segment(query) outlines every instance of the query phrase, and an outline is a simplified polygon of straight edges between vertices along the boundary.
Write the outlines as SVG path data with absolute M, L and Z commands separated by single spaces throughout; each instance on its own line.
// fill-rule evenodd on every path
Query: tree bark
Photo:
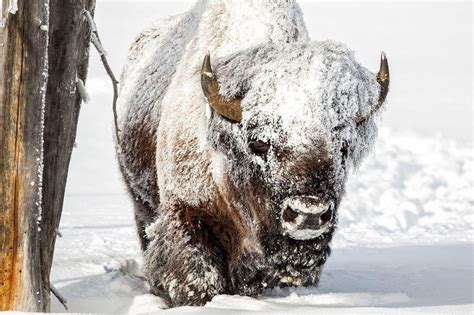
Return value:
M 93 11 L 96 0 L 19 0 L 16 14 L 7 16 L 5 28 L 0 36 L 3 40 L 0 57 L 0 169 L 0 310 L 50 311 L 50 287 L 49 280 L 57 228 L 60 220 L 69 163 L 75 139 L 76 129 L 81 100 L 76 87 L 77 77 L 85 81 L 87 73 L 90 32 L 86 21 L 83 17 L 83 9 Z

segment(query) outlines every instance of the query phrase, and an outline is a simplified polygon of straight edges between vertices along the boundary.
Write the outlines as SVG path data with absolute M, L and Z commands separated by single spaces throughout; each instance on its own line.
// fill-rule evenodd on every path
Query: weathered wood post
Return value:
M 95 0 L 19 0 L 17 12 L 13 6 L 12 13 L 3 12 L 6 22 L 0 36 L 3 44 L 0 51 L 0 285 L 0 310 L 50 311 L 50 287 L 49 278 L 53 256 L 55 240 L 60 218 L 69 163 L 75 139 L 76 129 L 81 100 L 76 86 L 79 80 L 86 81 L 90 32 L 87 21 L 84 17 L 84 10 L 94 11 Z M 17 3 L 13 0 L 7 0 L 2 9 Z

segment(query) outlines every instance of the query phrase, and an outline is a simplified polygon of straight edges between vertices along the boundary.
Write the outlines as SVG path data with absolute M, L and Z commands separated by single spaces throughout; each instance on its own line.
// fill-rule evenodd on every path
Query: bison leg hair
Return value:
M 152 225 L 147 228 L 147 235 L 150 239 L 150 243 L 144 255 L 146 277 L 153 288 L 159 291 L 162 286 L 169 296 L 170 306 L 195 305 L 203 305 L 213 297 L 219 294 L 230 293 L 227 266 L 226 256 L 222 248 L 211 234 L 209 236 L 209 229 L 179 220 L 177 211 L 164 211 L 160 209 L 161 216 Z M 172 216 L 164 213 L 174 213 Z
M 149 244 L 149 240 L 145 233 L 145 227 L 152 223 L 155 216 L 155 213 L 150 204 L 144 201 L 139 195 L 134 195 L 134 208 L 135 220 L 141 247 L 142 250 L 145 251 Z
M 264 283 L 266 283 L 266 278 L 268 274 L 268 270 L 266 270 L 265 260 L 261 253 L 249 252 L 241 255 L 236 263 L 230 265 L 230 269 L 233 288 L 235 293 L 240 295 L 253 296 L 261 294 L 264 288 Z

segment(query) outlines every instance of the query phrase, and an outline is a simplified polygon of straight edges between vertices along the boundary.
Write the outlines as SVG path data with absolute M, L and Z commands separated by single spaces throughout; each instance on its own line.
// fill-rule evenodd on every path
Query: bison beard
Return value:
M 270 289 L 276 287 L 301 286 L 313 286 L 317 285 L 322 268 L 326 260 L 330 253 L 330 248 L 329 243 L 332 236 L 332 231 L 310 241 L 304 241 L 296 240 L 276 234 L 270 235 L 262 242 L 266 244 L 264 251 L 266 259 L 263 261 L 259 255 L 244 255 L 232 272 L 233 290 L 231 294 L 247 295 L 254 296 L 262 293 L 264 289 Z
M 170 306 L 202 305 L 218 294 L 256 295 L 269 288 L 275 287 L 316 285 L 325 262 L 330 253 L 329 245 L 336 226 L 338 209 L 349 170 L 357 166 L 373 147 L 377 132 L 374 116 L 385 100 L 389 83 L 388 62 L 383 54 L 378 75 L 357 64 L 352 52 L 342 45 L 331 42 L 310 42 L 298 6 L 292 1 L 248 1 L 212 0 L 200 1 L 189 13 L 169 19 L 143 32 L 132 46 L 122 77 L 118 102 L 120 137 L 117 147 L 117 154 L 124 180 L 133 199 L 138 232 L 144 254 L 144 272 L 153 293 L 166 298 Z M 240 21 L 241 16 L 252 16 L 260 31 L 253 24 Z M 213 62 L 207 50 L 218 56 Z M 261 10 L 269 11 L 267 15 L 260 15 Z M 247 32 L 248 36 L 235 36 Z

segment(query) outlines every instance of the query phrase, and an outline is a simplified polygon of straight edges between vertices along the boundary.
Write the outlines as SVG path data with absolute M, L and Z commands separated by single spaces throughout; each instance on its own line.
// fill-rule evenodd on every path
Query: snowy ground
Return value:
M 232 314 L 248 311 L 311 313 L 357 313 L 361 312 L 384 313 L 474 313 L 473 285 L 474 281 L 473 258 L 474 195 L 472 135 L 466 134 L 472 127 L 472 103 L 472 90 L 452 83 L 452 77 L 472 85 L 472 74 L 456 73 L 462 68 L 452 65 L 463 58 L 454 58 L 447 69 L 437 56 L 451 56 L 450 52 L 423 55 L 421 49 L 405 52 L 405 47 L 416 47 L 419 38 L 427 38 L 426 34 L 413 37 L 413 43 L 400 42 L 417 26 L 436 29 L 436 23 L 429 24 L 430 17 L 417 18 L 424 9 L 419 7 L 403 11 L 405 29 L 387 24 L 379 28 L 391 36 L 387 41 L 394 65 L 394 87 L 390 96 L 382 130 L 374 154 L 369 157 L 348 183 L 346 198 L 339 211 L 339 227 L 333 242 L 333 252 L 326 265 L 318 288 L 275 290 L 257 299 L 235 296 L 217 296 L 203 308 L 178 308 L 166 312 L 220 314 L 224 308 Z M 147 293 L 146 285 L 140 278 L 141 256 L 134 227 L 131 205 L 119 178 L 111 138 L 110 88 L 97 61 L 98 57 L 93 52 L 88 89 L 93 101 L 83 106 L 79 122 L 77 146 L 73 154 L 61 227 L 63 238 L 58 239 L 52 273 L 52 282 L 67 299 L 70 312 L 91 312 L 130 313 L 159 311 L 163 304 L 160 299 Z M 114 68 L 119 69 L 125 55 L 125 48 L 139 29 L 161 14 L 174 14 L 189 6 L 181 3 L 174 6 L 168 3 L 133 5 L 98 2 L 98 24 Z M 357 44 L 362 42 L 364 46 L 381 35 L 363 36 L 355 30 L 367 21 L 353 27 L 341 28 L 323 36 L 342 40 L 361 53 L 364 65 L 369 58 Z M 326 3 L 327 14 L 320 13 L 323 21 L 306 16 L 308 26 L 314 36 L 317 23 L 331 23 L 328 18 L 337 16 Z M 428 67 L 417 67 L 417 76 L 410 72 L 411 65 L 419 65 L 420 58 L 426 64 L 440 64 L 437 72 Z M 448 34 L 466 35 L 455 28 L 461 24 L 452 24 L 446 31 L 445 40 L 455 40 Z M 427 88 L 445 92 L 442 97 L 425 94 Z M 64 312 L 63 308 L 53 297 L 53 311 Z M 447 124 L 442 123 L 442 106 L 453 110 L 446 112 Z M 396 16 L 403 9 L 394 5 L 388 14 Z M 445 51 L 454 45 L 435 43 Z M 433 136 L 441 130 L 451 138 Z M 453 49 L 470 56 L 473 50 Z M 370 21 L 380 15 L 370 11 Z M 343 19 L 351 19 L 348 8 Z M 444 13 L 447 9 L 441 6 L 437 10 Z M 337 38 L 342 34 L 351 39 Z M 127 16 L 128 22 L 124 23 L 122 16 Z M 445 88 L 436 87 L 442 81 Z

